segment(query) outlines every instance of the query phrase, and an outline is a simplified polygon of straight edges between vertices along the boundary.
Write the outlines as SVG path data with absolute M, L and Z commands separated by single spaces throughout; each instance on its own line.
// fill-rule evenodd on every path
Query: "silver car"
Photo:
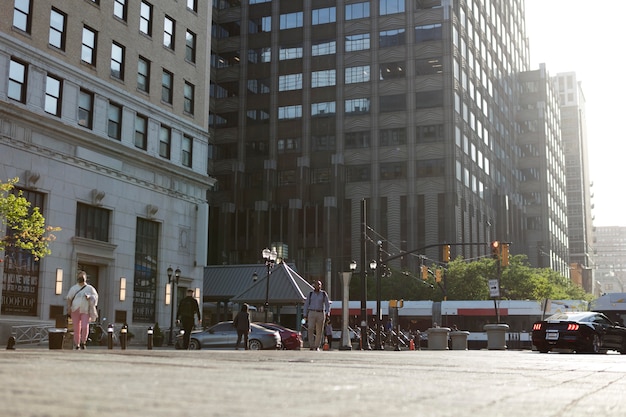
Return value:
M 228 321 L 218 323 L 210 328 L 200 331 L 192 331 L 189 344 L 189 349 L 194 350 L 214 348 L 235 348 L 237 340 L 237 331 L 232 321 Z M 282 347 L 280 335 L 278 331 L 269 330 L 255 324 L 251 324 L 251 331 L 249 335 L 249 349 L 253 350 L 272 349 L 279 349 Z M 182 334 L 177 336 L 176 341 L 176 348 L 182 348 Z M 243 348 L 243 342 L 241 348 Z

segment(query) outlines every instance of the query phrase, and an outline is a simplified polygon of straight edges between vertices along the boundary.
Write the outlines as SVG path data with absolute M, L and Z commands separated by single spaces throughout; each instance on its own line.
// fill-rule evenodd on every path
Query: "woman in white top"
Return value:
M 77 284 L 71 287 L 67 295 L 67 304 L 72 320 L 74 336 L 74 345 L 75 349 L 85 349 L 85 345 L 88 337 L 89 329 L 89 324 L 90 318 L 93 320 L 97 319 L 96 308 L 98 301 L 98 294 L 94 287 L 86 283 L 87 277 L 85 271 L 80 271 L 77 280 Z

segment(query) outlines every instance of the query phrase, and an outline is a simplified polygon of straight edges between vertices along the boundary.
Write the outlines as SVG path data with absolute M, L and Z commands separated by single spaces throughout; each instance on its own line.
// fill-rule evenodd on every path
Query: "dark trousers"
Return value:
M 247 350 L 249 349 L 248 342 L 248 331 L 242 331 L 238 330 L 237 333 L 238 333 L 237 338 L 236 348 L 238 349 L 241 341 L 242 339 L 243 338 L 245 350 Z
M 190 338 L 194 323 L 194 319 L 193 315 L 192 317 L 183 316 L 181 319 L 182 326 L 184 331 L 183 340 L 183 349 L 187 349 L 189 348 L 189 344 Z

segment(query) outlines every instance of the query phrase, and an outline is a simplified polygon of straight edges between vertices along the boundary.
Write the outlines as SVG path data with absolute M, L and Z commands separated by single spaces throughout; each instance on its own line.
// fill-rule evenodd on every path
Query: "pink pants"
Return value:
M 86 343 L 88 337 L 89 329 L 89 313 L 80 313 L 80 309 L 77 310 L 71 312 L 72 324 L 73 324 L 74 342 L 75 346 L 79 346 L 81 342 L 82 343 Z

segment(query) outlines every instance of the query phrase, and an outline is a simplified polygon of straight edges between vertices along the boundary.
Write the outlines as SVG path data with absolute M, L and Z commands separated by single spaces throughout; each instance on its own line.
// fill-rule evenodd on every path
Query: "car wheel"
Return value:
M 200 350 L 201 346 L 199 341 L 196 339 L 191 339 L 189 342 L 189 350 Z
M 594 333 L 592 337 L 590 348 L 590 353 L 599 353 L 600 351 L 600 345 L 601 345 L 600 341 L 600 337 L 596 334 Z
M 260 350 L 262 349 L 262 345 L 260 341 L 256 339 L 253 339 L 249 341 L 249 349 L 252 350 Z
M 541 353 L 547 353 L 551 350 L 546 346 L 540 345 L 542 346 L 536 346 L 537 350 Z

